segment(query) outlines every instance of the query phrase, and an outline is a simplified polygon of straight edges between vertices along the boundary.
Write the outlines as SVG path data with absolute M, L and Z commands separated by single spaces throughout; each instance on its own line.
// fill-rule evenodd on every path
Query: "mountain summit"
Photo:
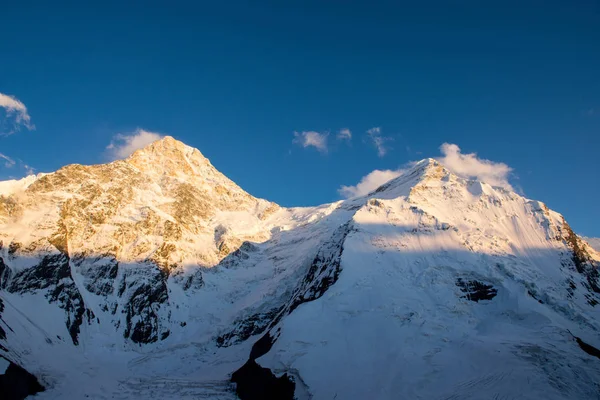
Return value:
M 172 176 L 196 175 L 201 176 L 206 174 L 211 175 L 219 175 L 220 180 L 229 180 L 221 174 L 210 164 L 209 160 L 202 155 L 199 150 L 186 145 L 170 136 L 166 136 L 161 139 L 150 144 L 143 148 L 136 151 L 123 161 L 146 173 L 155 172 Z M 233 186 L 233 182 L 229 181 Z
M 215 398 L 342 399 L 453 398 L 593 398 L 599 395 L 600 366 L 597 355 L 600 254 L 574 233 L 562 216 L 541 203 L 479 181 L 459 178 L 433 159 L 425 159 L 368 195 L 317 207 L 288 208 L 251 196 L 217 170 L 199 151 L 167 136 L 122 160 L 94 166 L 70 165 L 55 172 L 0 185 L 0 356 L 32 373 L 47 390 L 39 398 Z

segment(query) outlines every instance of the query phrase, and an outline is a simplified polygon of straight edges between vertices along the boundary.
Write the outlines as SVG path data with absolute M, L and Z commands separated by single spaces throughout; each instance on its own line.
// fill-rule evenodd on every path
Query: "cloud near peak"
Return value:
M 109 157 L 113 160 L 122 159 L 127 157 L 137 150 L 145 147 L 151 143 L 161 139 L 164 135 L 139 128 L 129 134 L 116 134 L 110 144 L 106 147 Z
M 376 189 L 383 184 L 401 175 L 405 171 L 401 169 L 396 170 L 375 170 L 363 177 L 361 179 L 358 184 L 351 186 L 342 186 L 338 189 L 338 193 L 345 198 L 351 198 L 365 195 Z
M 439 147 L 443 157 L 437 157 L 436 160 L 453 173 L 458 176 L 468 179 L 475 179 L 496 186 L 502 187 L 508 190 L 515 191 L 508 179 L 513 169 L 506 164 L 501 162 L 496 162 L 480 158 L 474 153 L 463 154 L 459 146 L 455 144 L 445 143 Z M 410 162 L 404 167 L 394 170 L 375 170 L 362 177 L 356 185 L 342 186 L 338 189 L 338 193 L 345 198 L 356 197 L 366 195 L 388 181 L 404 174 L 414 162 Z
M 25 105 L 15 97 L 1 93 L 0 94 L 0 108 L 4 108 L 7 119 L 12 120 L 12 128 L 8 132 L 0 133 L 0 135 L 9 135 L 16 132 L 22 126 L 29 130 L 34 130 L 35 126 L 31 122 L 30 116 Z
M 489 184 L 493 186 L 499 186 L 509 190 L 514 190 L 508 181 L 508 178 L 512 170 L 507 164 L 479 158 L 476 153 L 463 154 L 459 146 L 455 144 L 445 143 L 440 146 L 443 157 L 436 158 L 439 162 L 456 175 L 469 179 L 475 179 Z
M 314 131 L 304 131 L 302 132 L 294 132 L 294 136 L 293 143 L 297 144 L 303 147 L 303 148 L 314 147 L 321 153 L 327 153 L 328 149 L 327 142 L 328 133 L 321 133 Z

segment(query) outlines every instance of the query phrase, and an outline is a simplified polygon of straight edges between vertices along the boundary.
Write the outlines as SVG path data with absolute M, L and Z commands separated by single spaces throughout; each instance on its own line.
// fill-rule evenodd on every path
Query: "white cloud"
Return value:
M 396 178 L 401 175 L 404 171 L 402 168 L 397 170 L 375 170 L 363 177 L 357 185 L 353 186 L 341 186 L 338 190 L 339 194 L 346 198 L 356 197 L 365 195 L 371 192 L 390 180 Z
M 350 129 L 346 128 L 341 128 L 343 129 L 340 129 L 337 135 L 337 138 L 341 140 L 351 140 L 352 136 L 352 133 Z
M 377 150 L 379 158 L 385 156 L 390 149 L 384 144 L 387 142 L 393 140 L 392 138 L 383 136 L 381 134 L 381 127 L 374 127 L 366 131 L 372 141 Z
M 13 133 L 18 130 L 21 125 L 26 127 L 29 131 L 35 129 L 35 126 L 31 123 L 31 119 L 28 113 L 26 106 L 20 101 L 15 97 L 0 93 L 0 108 L 4 108 L 7 117 L 14 119 L 13 124 L 13 129 L 3 134 L 8 135 Z
M 26 175 L 34 175 L 36 170 L 36 169 L 26 164 L 23 164 L 23 167 L 26 173 Z
M 476 153 L 463 154 L 457 144 L 443 143 L 440 148 L 443 156 L 436 159 L 453 173 L 459 176 L 470 179 L 476 179 L 487 183 L 493 186 L 499 186 L 509 190 L 514 190 L 508 181 L 508 177 L 512 170 L 508 165 L 500 162 L 495 162 L 477 157 Z
M 143 148 L 152 143 L 162 138 L 163 135 L 138 128 L 137 130 L 132 133 L 127 135 L 123 134 L 118 134 L 114 136 L 112 141 L 106 148 L 109 152 L 110 158 L 114 160 L 118 159 L 122 159 L 127 157 L 137 150 Z
M 0 154 L 0 160 L 3 160 L 4 164 L 5 167 L 8 168 L 15 166 L 16 162 L 11 158 L 1 153 Z
M 30 166 L 18 158 L 12 158 L 4 154 L 0 153 L 0 171 L 4 168 L 11 169 L 10 179 L 16 179 L 21 177 L 30 175 L 35 174 L 35 169 Z
M 444 143 L 440 148 L 443 156 L 435 159 L 438 161 L 454 174 L 469 179 L 476 179 L 487 183 L 494 186 L 499 186 L 514 191 L 508 180 L 508 178 L 513 169 L 506 164 L 478 158 L 475 153 L 466 154 L 462 154 L 460 148 L 455 144 Z M 337 190 L 341 196 L 348 198 L 366 195 L 388 181 L 404 174 L 415 162 L 410 162 L 403 167 L 396 170 L 374 170 L 362 178 L 359 183 L 353 186 L 342 186 Z
M 305 131 L 300 133 L 298 132 L 294 132 L 294 136 L 293 143 L 299 144 L 304 148 L 311 147 L 315 147 L 319 152 L 323 153 L 327 153 L 328 150 L 327 145 L 327 133 L 321 133 L 314 131 Z

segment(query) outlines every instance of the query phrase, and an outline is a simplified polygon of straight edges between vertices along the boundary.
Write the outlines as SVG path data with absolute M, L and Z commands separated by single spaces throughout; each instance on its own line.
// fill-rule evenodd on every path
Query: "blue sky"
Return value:
M 412 160 L 441 156 L 440 147 L 445 142 L 460 146 L 446 153 L 460 161 L 465 153 L 508 165 L 513 171 L 503 175 L 513 187 L 563 213 L 579 233 L 600 237 L 600 179 L 600 5 L 595 1 L 456 1 L 392 2 L 293 1 L 279 2 L 226 2 L 222 5 L 174 1 L 147 5 L 104 2 L 62 5 L 48 2 L 4 2 L 0 15 L 0 93 L 13 96 L 25 106 L 31 121 L 16 121 L 19 112 L 0 101 L 1 154 L 13 160 L 0 163 L 0 180 L 26 175 L 27 166 L 39 172 L 52 171 L 68 163 L 92 164 L 108 161 L 116 135 L 132 135 L 139 129 L 173 136 L 201 150 L 215 166 L 249 192 L 284 205 L 314 205 L 339 199 L 341 185 L 353 186 L 373 170 L 395 170 Z M 336 138 L 342 127 L 351 130 L 351 139 Z M 377 136 L 386 150 L 381 155 L 373 140 Z M 375 126 L 380 128 L 376 136 L 366 133 Z

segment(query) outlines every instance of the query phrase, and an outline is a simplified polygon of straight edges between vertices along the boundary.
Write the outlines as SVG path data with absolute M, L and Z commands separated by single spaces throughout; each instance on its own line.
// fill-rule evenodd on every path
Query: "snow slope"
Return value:
M 560 238 L 566 227 L 560 215 L 546 209 L 542 204 L 482 183 L 463 181 L 431 162 L 419 184 L 401 177 L 371 197 L 352 217 L 352 229 L 345 241 L 339 280 L 319 299 L 301 306 L 275 328 L 278 338 L 269 352 L 258 360 L 259 364 L 281 371 L 294 371 L 316 399 L 374 398 L 381 399 L 414 398 L 432 399 L 525 398 L 535 399 L 594 398 L 598 396 L 599 361 L 580 350 L 567 330 L 598 344 L 598 310 L 587 301 L 598 296 L 589 292 L 587 279 L 572 268 L 565 257 L 568 251 Z M 458 285 L 459 280 L 483 282 L 498 291 L 492 300 L 470 301 Z M 569 291 L 568 281 L 574 283 L 575 289 Z
M 230 375 L 238 371 L 238 392 L 242 393 L 255 377 L 246 373 L 262 366 L 279 376 L 290 375 L 297 399 L 500 398 L 594 398 L 599 396 L 600 360 L 581 350 L 573 335 L 598 348 L 599 272 L 600 254 L 573 232 L 561 216 L 541 203 L 490 185 L 457 177 L 430 158 L 366 196 L 311 208 L 285 208 L 251 196 L 217 171 L 199 151 L 167 137 L 119 162 L 95 166 L 69 166 L 25 184 L 10 183 L 0 197 L 0 296 L 4 306 L 0 314 L 0 355 L 28 369 L 49 389 L 37 396 L 44 399 L 236 398 Z

